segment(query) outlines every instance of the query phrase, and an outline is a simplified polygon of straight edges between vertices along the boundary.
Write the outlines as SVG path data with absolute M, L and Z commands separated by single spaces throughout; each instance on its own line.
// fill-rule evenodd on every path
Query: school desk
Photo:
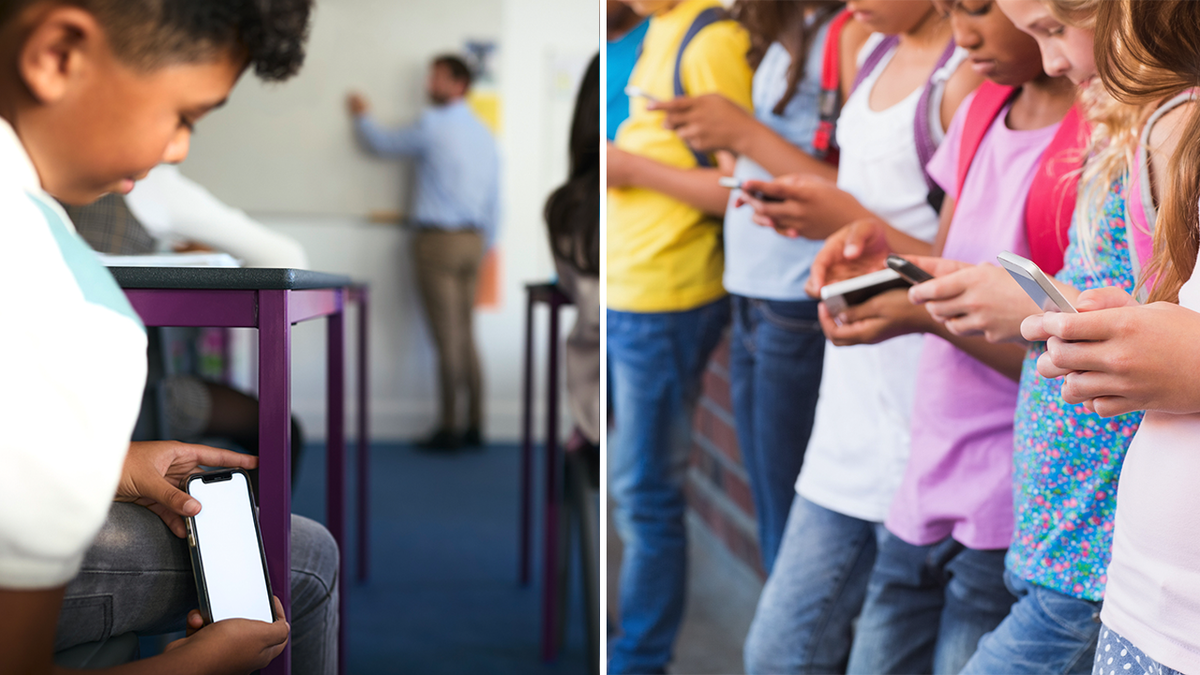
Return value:
M 111 271 L 146 326 L 249 327 L 258 329 L 259 401 L 259 488 L 260 524 L 274 593 L 281 599 L 290 621 L 290 517 L 291 511 L 290 402 L 291 325 L 320 317 L 327 317 L 327 527 L 339 545 L 340 569 L 345 570 L 345 454 L 344 397 L 345 307 L 349 301 L 360 305 L 358 377 L 359 521 L 359 578 L 365 577 L 367 465 L 366 331 L 368 292 L 365 286 L 353 284 L 349 277 L 297 269 L 186 267 L 112 267 Z M 345 673 L 345 582 L 339 584 L 340 635 L 339 672 Z M 271 675 L 290 674 L 290 646 L 262 672 Z

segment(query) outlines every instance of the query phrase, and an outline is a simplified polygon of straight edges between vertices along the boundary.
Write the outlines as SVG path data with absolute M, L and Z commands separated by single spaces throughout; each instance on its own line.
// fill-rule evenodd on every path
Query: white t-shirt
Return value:
M 1200 673 L 1200 481 L 1200 414 L 1181 415 L 1152 411 L 1146 414 L 1131 443 L 1122 466 L 1117 495 L 1112 556 L 1101 618 L 1103 623 L 1162 664 L 1183 673 Z M 1179 306 L 1200 312 L 1200 275 L 1194 273 L 1179 293 Z
M 905 469 L 910 445 L 910 425 L 917 368 L 923 343 L 922 335 L 905 335 L 874 345 L 839 347 L 827 342 L 814 428 L 796 486 L 799 494 L 815 504 L 852 517 L 875 522 L 884 521 Z M 871 111 L 868 101 L 871 90 L 893 55 L 894 48 L 849 97 L 838 120 L 837 137 L 841 153 L 837 185 L 857 198 L 861 204 L 899 230 L 924 241 L 932 241 L 938 230 L 938 215 L 927 203 L 928 188 L 916 149 L 914 122 L 922 87 L 885 111 Z M 934 140 L 945 138 L 940 122 L 940 95 L 932 97 L 929 123 Z M 934 78 L 940 88 L 966 56 L 960 48 Z M 879 39 L 873 36 L 860 52 L 867 55 Z
M 176 166 L 163 164 L 153 169 L 125 199 L 133 214 L 156 239 L 176 238 L 198 242 L 227 253 L 241 260 L 249 267 L 288 268 L 307 269 L 308 263 L 304 249 L 292 238 L 269 229 L 240 210 L 224 204 L 206 189 L 183 175 Z
M 0 268 L 0 287 L 6 291 L 4 327 L 0 332 L 0 353 L 5 357 L 0 376 L 0 548 L 0 589 L 46 589 L 64 585 L 76 575 L 84 555 L 109 512 L 139 409 L 146 375 L 146 334 L 120 288 L 84 241 L 76 233 L 62 208 L 42 190 L 34 167 L 10 125 L 0 119 L 0 209 L 4 222 L 6 261 Z

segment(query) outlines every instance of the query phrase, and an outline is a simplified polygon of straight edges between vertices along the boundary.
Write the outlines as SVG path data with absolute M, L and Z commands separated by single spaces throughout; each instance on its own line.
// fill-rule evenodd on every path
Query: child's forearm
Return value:
M 964 337 L 951 334 L 944 324 L 937 323 L 932 333 L 944 339 L 965 353 L 1013 381 L 1019 382 L 1026 349 L 1023 345 L 1008 343 L 992 343 L 981 337 Z
M 746 156 L 753 160 L 773 176 L 779 176 L 799 173 L 816 175 L 831 181 L 837 181 L 837 168 L 827 162 L 815 158 L 789 142 L 767 126 L 755 120 L 753 125 L 747 125 L 747 131 L 733 150 L 738 154 Z
M 667 165 L 648 158 L 641 157 L 631 169 L 631 177 L 630 184 L 657 191 L 701 210 L 710 215 L 719 216 L 724 214 L 728 202 L 730 190 L 717 184 L 718 177 L 724 175 L 719 169 L 698 167 L 691 169 L 683 169 Z

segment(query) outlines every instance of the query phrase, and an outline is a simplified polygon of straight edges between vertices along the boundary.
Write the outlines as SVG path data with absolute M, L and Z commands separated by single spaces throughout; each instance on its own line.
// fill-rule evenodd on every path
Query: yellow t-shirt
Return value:
M 630 312 L 666 312 L 692 309 L 722 297 L 723 252 L 720 244 L 721 223 L 696 208 L 650 189 L 630 187 L 608 189 L 607 274 L 607 307 Z M 679 74 L 688 95 L 718 93 L 750 110 L 752 72 L 746 60 L 749 38 L 743 27 L 731 21 L 719 21 L 701 30 L 685 48 Z M 628 82 L 663 100 L 674 98 L 674 66 L 680 43 L 699 12 L 721 4 L 715 0 L 686 0 L 668 11 L 653 17 L 644 40 L 642 54 Z M 689 147 L 673 132 L 663 127 L 664 113 L 646 111 L 644 98 L 631 98 L 629 118 L 620 126 L 615 142 L 620 149 L 676 167 L 691 169 L 698 165 Z

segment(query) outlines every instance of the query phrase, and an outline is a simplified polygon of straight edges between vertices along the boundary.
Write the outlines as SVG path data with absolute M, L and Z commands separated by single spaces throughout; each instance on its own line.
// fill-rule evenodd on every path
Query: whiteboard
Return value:
M 413 121 L 425 103 L 424 86 L 429 60 L 441 52 L 461 52 L 467 40 L 499 40 L 503 1 L 499 0 L 323 0 L 317 3 L 306 62 L 299 75 L 281 84 L 263 84 L 249 72 L 242 78 L 226 107 L 201 120 L 182 171 L 228 203 L 255 213 L 322 215 L 363 215 L 376 211 L 405 211 L 411 189 L 409 165 L 402 161 L 377 159 L 367 154 L 356 141 L 344 101 L 347 90 L 360 90 L 371 102 L 373 114 L 386 125 Z

